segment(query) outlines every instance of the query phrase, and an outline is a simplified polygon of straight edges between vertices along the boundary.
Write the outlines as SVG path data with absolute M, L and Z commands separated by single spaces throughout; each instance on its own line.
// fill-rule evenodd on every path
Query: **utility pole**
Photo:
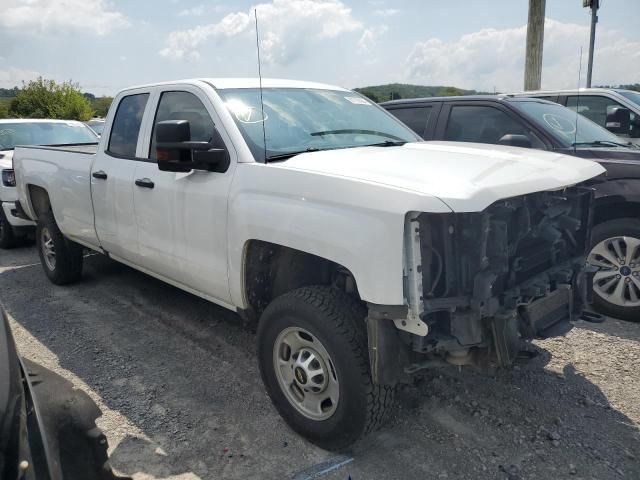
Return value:
M 539 90 L 541 86 L 542 60 L 543 56 L 544 27 L 546 0 L 529 0 L 525 63 L 524 86 L 524 91 L 535 90 Z
M 598 22 L 597 12 L 599 8 L 600 0 L 583 0 L 583 7 L 587 7 L 591 8 L 591 20 L 590 41 L 589 50 L 588 65 L 586 85 L 588 89 L 591 87 L 592 75 L 593 59 L 595 40 L 596 23 Z

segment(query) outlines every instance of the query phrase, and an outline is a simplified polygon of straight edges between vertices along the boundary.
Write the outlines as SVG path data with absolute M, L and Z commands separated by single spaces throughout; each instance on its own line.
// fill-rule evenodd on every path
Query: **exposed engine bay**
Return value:
M 588 188 L 575 187 L 561 191 L 543 192 L 498 201 L 482 212 L 441 214 L 413 213 L 408 215 L 405 226 L 405 293 L 408 310 L 406 318 L 394 317 L 401 341 L 407 347 L 411 358 L 437 358 L 459 365 L 488 361 L 501 366 L 512 364 L 521 349 L 523 341 L 562 335 L 572 328 L 571 320 L 581 316 L 583 304 L 587 301 L 593 272 L 585 263 L 585 253 L 590 240 L 591 220 L 590 204 L 592 193 Z

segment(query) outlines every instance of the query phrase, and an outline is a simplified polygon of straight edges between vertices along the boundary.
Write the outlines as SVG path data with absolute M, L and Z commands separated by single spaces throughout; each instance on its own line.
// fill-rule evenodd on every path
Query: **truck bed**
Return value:
M 18 199 L 27 216 L 35 221 L 37 217 L 30 193 L 35 190 L 43 193 L 54 210 L 59 229 L 68 237 L 90 246 L 97 245 L 97 236 L 95 232 L 91 194 L 91 167 L 98 151 L 98 143 L 84 143 L 49 146 L 17 146 L 14 152 L 13 161 L 17 184 Z
M 33 146 L 19 146 L 19 148 L 28 149 L 35 149 L 52 150 L 85 154 L 96 154 L 98 147 L 99 143 L 98 142 L 94 143 L 87 143 L 71 144 L 55 145 Z

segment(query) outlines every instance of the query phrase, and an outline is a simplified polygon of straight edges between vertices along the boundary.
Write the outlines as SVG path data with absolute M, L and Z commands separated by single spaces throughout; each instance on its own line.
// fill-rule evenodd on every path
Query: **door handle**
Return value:
M 107 179 L 108 176 L 107 175 L 103 170 L 99 170 L 92 173 L 92 177 L 98 179 L 103 179 L 103 180 Z
M 136 179 L 134 184 L 140 187 L 153 189 L 154 187 L 154 182 L 150 180 L 151 179 L 144 177 L 146 178 Z

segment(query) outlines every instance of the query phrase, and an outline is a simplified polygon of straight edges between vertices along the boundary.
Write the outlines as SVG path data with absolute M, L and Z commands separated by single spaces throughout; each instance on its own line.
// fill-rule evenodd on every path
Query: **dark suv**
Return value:
M 622 140 L 593 122 L 569 109 L 555 103 L 539 99 L 490 95 L 486 96 L 438 97 L 390 101 L 381 105 L 427 140 L 483 143 L 540 149 L 592 159 L 602 164 L 608 172 L 589 182 L 595 188 L 596 202 L 593 233 L 589 261 L 600 268 L 594 279 L 595 302 L 601 312 L 620 318 L 640 321 L 640 149 Z

